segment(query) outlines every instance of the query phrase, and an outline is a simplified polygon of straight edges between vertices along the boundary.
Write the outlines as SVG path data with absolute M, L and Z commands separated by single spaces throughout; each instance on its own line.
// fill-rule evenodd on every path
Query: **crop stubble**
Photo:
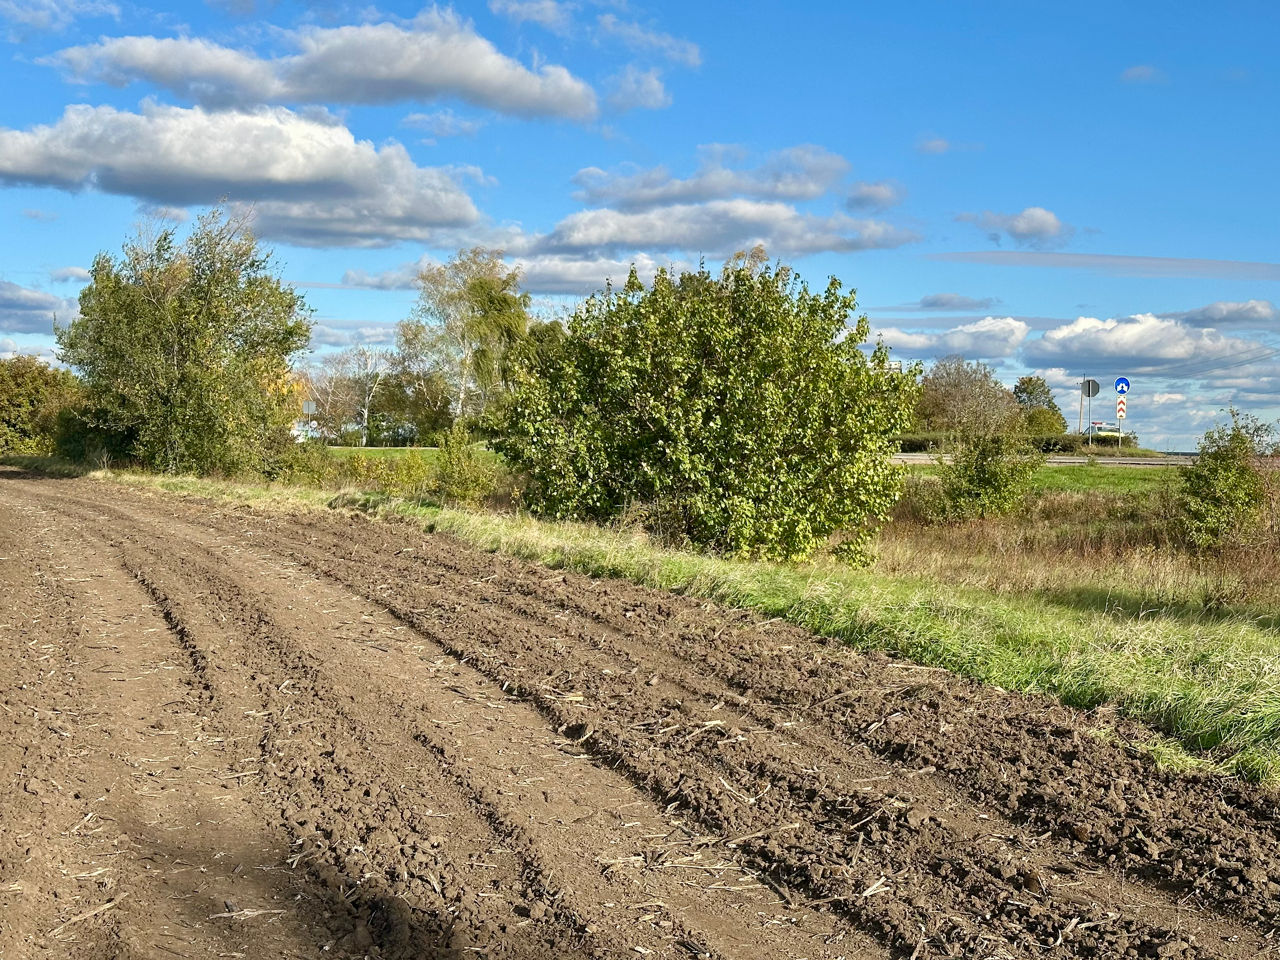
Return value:
M 1162 774 L 1116 739 L 1098 736 L 1098 721 L 1040 699 L 1015 696 L 879 655 L 858 654 L 784 624 L 615 581 L 599 581 L 481 552 L 408 525 L 335 514 L 274 514 L 132 491 L 93 481 L 36 480 L 8 472 L 0 481 L 0 577 L 13 602 L 0 623 L 9 688 L 0 725 L 0 770 L 6 777 L 0 837 L 0 957 L 176 955 L 451 957 L 1255 957 L 1274 949 L 1280 904 L 1280 824 L 1266 795 L 1230 781 Z

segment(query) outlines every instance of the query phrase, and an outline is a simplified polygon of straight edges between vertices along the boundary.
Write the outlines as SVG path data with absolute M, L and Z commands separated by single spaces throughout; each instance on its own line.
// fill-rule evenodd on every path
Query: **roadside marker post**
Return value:
M 1114 386 L 1117 396 L 1116 416 L 1119 435 L 1119 445 L 1123 447 L 1124 434 L 1122 421 L 1127 417 L 1127 395 L 1132 387 L 1127 377 L 1120 376 L 1115 380 Z

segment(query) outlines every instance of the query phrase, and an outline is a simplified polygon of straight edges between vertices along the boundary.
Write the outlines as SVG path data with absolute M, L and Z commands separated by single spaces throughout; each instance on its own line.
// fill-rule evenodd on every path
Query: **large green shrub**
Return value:
M 261 250 L 243 220 L 228 218 L 216 209 L 202 217 L 182 244 L 171 229 L 128 242 L 120 259 L 101 253 L 92 264 L 90 283 L 80 293 L 80 315 L 55 331 L 62 357 L 82 378 L 87 401 L 79 411 L 83 436 L 108 438 L 102 446 L 122 447 L 143 465 L 166 472 L 259 472 L 268 467 L 271 457 L 284 452 L 298 400 L 291 383 L 290 362 L 309 344 L 310 322 L 303 299 L 274 274 L 269 254 Z
M 997 434 L 960 439 L 954 446 L 949 460 L 940 465 L 941 489 L 945 516 L 950 519 L 964 519 L 1005 514 L 1021 503 L 1029 490 L 1032 477 L 1044 461 L 1044 456 L 1019 437 Z
M 592 297 L 577 309 L 563 342 L 521 363 L 497 448 L 529 476 L 525 499 L 535 511 L 555 517 L 608 521 L 637 508 L 674 537 L 732 555 L 803 558 L 836 530 L 848 530 L 847 551 L 862 552 L 899 494 L 902 470 L 891 462 L 896 436 L 908 425 L 918 389 L 914 375 L 891 372 L 885 347 L 863 352 L 869 326 L 865 316 L 850 323 L 857 301 L 833 279 L 821 293 L 812 293 L 788 270 L 736 258 L 716 277 L 704 268 L 676 276 L 661 271 L 647 291 L 633 273 L 624 288 Z
M 75 404 L 79 393 L 78 381 L 69 371 L 52 367 L 36 357 L 21 355 L 0 360 L 0 452 L 16 454 L 47 454 L 54 450 L 58 422 L 63 410 Z
M 1212 551 L 1238 545 L 1275 535 L 1274 517 L 1268 507 L 1272 505 L 1278 482 L 1274 467 L 1267 467 L 1263 458 L 1276 453 L 1275 431 L 1272 426 L 1232 409 L 1230 423 L 1217 426 L 1205 433 L 1199 444 L 1197 457 L 1192 465 L 1180 469 L 1182 520 L 1184 534 L 1189 544 L 1197 550 Z

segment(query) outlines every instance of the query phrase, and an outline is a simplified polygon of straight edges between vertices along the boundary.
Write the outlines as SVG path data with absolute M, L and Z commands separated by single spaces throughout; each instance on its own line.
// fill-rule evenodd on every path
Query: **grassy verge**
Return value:
M 54 456 L 32 455 L 0 454 L 0 465 L 14 467 L 34 473 L 50 476 L 67 478 L 85 476 L 93 473 L 95 468 Z
M 1189 621 L 1175 611 L 1097 609 L 1040 595 L 1023 596 L 949 583 L 936 577 L 851 569 L 834 563 L 791 565 L 733 561 L 656 547 L 641 535 L 585 525 L 541 522 L 526 517 L 444 509 L 382 499 L 377 510 L 418 519 L 429 529 L 449 533 L 480 547 L 598 576 L 614 576 L 777 616 L 858 647 L 890 650 L 914 660 L 1008 689 L 1053 695 L 1073 706 L 1088 709 L 1108 705 L 1174 739 L 1176 744 L 1158 741 L 1153 754 L 1167 765 L 1207 767 L 1280 786 L 1280 631 L 1274 622 L 1239 616 Z M 116 482 L 266 506 L 321 509 L 344 500 L 324 491 L 119 473 Z
M 337 459 L 345 459 L 355 456 L 382 457 L 393 458 L 403 456 L 411 451 L 419 453 L 430 458 L 437 456 L 439 447 L 366 447 L 344 446 L 329 446 L 325 448 Z
M 1035 473 L 1031 484 L 1034 491 L 1140 495 L 1156 493 L 1177 484 L 1177 469 L 1169 467 L 1152 468 L 1078 464 L 1045 464 Z M 922 476 L 938 475 L 940 468 L 934 464 L 911 464 L 906 468 L 910 474 Z
M 326 448 L 334 458 L 342 460 L 358 457 L 397 459 L 411 453 L 420 455 L 433 462 L 439 455 L 439 448 L 426 446 L 414 447 L 366 447 L 330 446 Z M 500 455 L 488 449 L 482 441 L 471 445 L 483 459 L 491 461 L 496 465 L 504 462 Z

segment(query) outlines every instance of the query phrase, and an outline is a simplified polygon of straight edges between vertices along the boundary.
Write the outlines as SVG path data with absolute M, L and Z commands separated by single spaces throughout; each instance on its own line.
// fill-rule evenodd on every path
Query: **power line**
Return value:
M 1169 366 L 1152 370 L 1147 376 L 1165 378 L 1181 377 L 1192 379 L 1201 379 L 1211 374 L 1238 367 L 1265 361 L 1280 354 L 1280 348 L 1265 347 L 1255 348 L 1235 354 L 1176 363 Z

